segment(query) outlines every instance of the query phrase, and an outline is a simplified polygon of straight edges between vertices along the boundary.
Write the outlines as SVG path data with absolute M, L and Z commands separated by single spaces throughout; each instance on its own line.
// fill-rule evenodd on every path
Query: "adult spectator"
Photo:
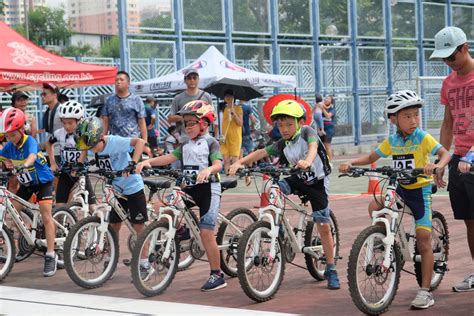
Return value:
M 12 106 L 19 109 L 25 113 L 26 118 L 26 122 L 24 126 L 25 132 L 26 134 L 30 135 L 35 138 L 38 132 L 36 119 L 35 116 L 30 113 L 27 112 L 28 99 L 29 99 L 28 95 L 21 91 L 17 91 L 13 93 L 12 98 Z
M 64 93 L 60 93 L 58 97 L 58 101 L 60 104 L 64 104 L 65 102 L 69 101 L 69 97 L 65 94 Z
M 212 104 L 212 99 L 210 95 L 206 92 L 198 88 L 199 80 L 199 72 L 195 69 L 191 68 L 186 70 L 184 74 L 184 81 L 186 85 L 186 90 L 176 95 L 172 102 L 171 107 L 171 112 L 168 118 L 169 123 L 175 124 L 180 135 L 183 135 L 184 131 L 182 123 L 182 116 L 177 114 L 185 104 L 191 101 L 200 100 L 207 102 L 208 104 Z
M 158 144 L 156 132 L 155 128 L 156 116 L 156 109 L 157 103 L 155 98 L 151 96 L 148 96 L 145 101 L 145 114 L 146 112 L 145 121 L 147 127 L 149 148 L 151 148 L 151 152 L 153 156 L 155 156 L 158 148 Z
M 312 126 L 318 133 L 320 137 L 324 135 L 325 134 L 324 130 L 323 111 L 323 100 L 321 95 L 316 93 L 315 98 L 315 102 L 312 108 L 313 120 Z
M 55 84 L 49 83 L 45 83 L 43 86 L 43 90 L 41 94 L 43 104 L 47 105 L 47 109 L 44 114 L 43 119 L 43 128 L 42 132 L 46 132 L 52 135 L 55 130 L 62 128 L 62 124 L 58 114 L 57 109 L 60 103 L 59 104 L 58 98 L 60 93 L 58 88 Z
M 440 143 L 449 151 L 454 139 L 454 152 L 449 167 L 448 191 L 455 219 L 464 221 L 467 229 L 467 239 L 472 260 L 474 260 L 474 198 L 472 194 L 474 190 L 474 175 L 469 173 L 470 168 L 474 162 L 474 123 L 472 119 L 474 115 L 474 100 L 470 91 L 474 91 L 474 59 L 470 56 L 466 35 L 459 27 L 445 27 L 435 35 L 435 49 L 430 58 L 441 58 L 453 71 L 443 82 L 441 90 L 441 104 L 445 106 L 444 117 L 440 132 Z M 457 292 L 474 291 L 474 273 L 472 273 L 461 282 L 453 286 L 453 290 Z M 442 188 L 446 184 L 440 176 L 435 182 Z M 471 272 L 474 272 L 474 268 L 471 264 Z
M 255 127 L 256 120 L 254 115 L 252 111 L 252 107 L 248 104 L 247 104 L 245 100 L 240 100 L 240 105 L 243 111 L 242 124 L 242 148 L 241 155 L 245 156 L 252 152 L 254 148 L 254 143 L 251 135 Z
M 125 137 L 140 137 L 147 142 L 148 138 L 148 133 L 145 120 L 145 107 L 143 102 L 139 96 L 133 94 L 129 91 L 130 81 L 130 77 L 128 73 L 124 71 L 119 71 L 116 76 L 115 81 L 115 94 L 107 98 L 107 99 L 102 109 L 101 118 L 103 119 L 104 135 L 110 134 Z
M 333 96 L 329 95 L 324 98 L 323 103 L 321 108 L 323 113 L 324 133 L 321 138 L 325 147 L 329 159 L 331 162 L 333 158 L 332 147 L 331 143 L 335 132 L 334 129 L 334 122 L 336 113 Z
M 242 142 L 242 128 L 243 110 L 241 106 L 234 104 L 234 92 L 229 89 L 224 92 L 225 107 L 222 116 L 223 120 L 222 121 L 221 151 L 224 158 L 224 169 L 227 175 L 230 165 L 239 159 Z

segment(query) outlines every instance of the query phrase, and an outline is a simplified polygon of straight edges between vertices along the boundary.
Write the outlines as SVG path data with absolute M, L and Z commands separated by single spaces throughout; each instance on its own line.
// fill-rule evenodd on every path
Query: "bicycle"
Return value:
M 239 282 L 246 295 L 255 301 L 262 302 L 269 300 L 276 294 L 283 280 L 286 262 L 292 262 L 295 257 L 296 253 L 303 253 L 307 269 L 312 277 L 318 280 L 325 280 L 324 275 L 326 260 L 317 228 L 312 219 L 312 211 L 309 215 L 304 205 L 309 199 L 305 196 L 300 196 L 302 204 L 298 205 L 282 192 L 278 184 L 280 176 L 293 174 L 301 171 L 297 169 L 270 167 L 241 169 L 238 173 L 242 176 L 248 176 L 252 174 L 265 174 L 270 176 L 271 183 L 268 201 L 268 206 L 260 208 L 258 221 L 247 228 L 240 240 L 237 252 L 237 267 Z M 339 230 L 336 218 L 331 210 L 330 215 L 330 228 L 334 243 L 334 252 L 335 264 L 339 258 Z M 297 226 L 292 228 L 286 212 L 290 210 L 294 210 L 299 214 Z M 304 269 L 305 268 L 295 264 L 294 265 Z
M 119 242 L 118 237 L 115 232 L 109 225 L 109 215 L 113 208 L 133 236 L 138 235 L 128 218 L 128 214 L 119 202 L 118 198 L 126 199 L 121 193 L 114 189 L 112 182 L 116 177 L 120 177 L 124 171 L 97 170 L 86 172 L 92 174 L 97 174 L 105 178 L 106 182 L 103 188 L 104 201 L 97 204 L 93 214 L 81 220 L 72 228 L 64 245 L 64 262 L 67 273 L 73 282 L 82 287 L 88 289 L 100 287 L 112 276 L 116 269 L 119 256 Z M 164 181 L 145 181 L 150 190 L 149 201 L 159 188 L 166 188 L 170 186 Z M 147 203 L 147 214 L 153 219 L 153 208 Z M 129 237 L 129 243 L 133 238 Z
M 16 174 L 11 172 L 0 172 L 0 242 L 0 280 L 5 279 L 10 272 L 15 261 L 20 261 L 25 259 L 29 256 L 37 249 L 45 252 L 47 244 L 44 233 L 44 228 L 42 227 L 41 216 L 38 204 L 34 204 L 24 200 L 6 189 L 6 183 L 9 177 Z M 65 208 L 60 210 L 53 210 L 52 217 L 56 227 L 56 236 L 55 240 L 56 248 L 59 257 L 62 257 L 62 246 L 70 229 L 77 221 L 75 214 Z M 10 200 L 18 202 L 23 208 L 23 213 L 27 214 L 26 217 L 21 215 Z M 11 229 L 5 225 L 7 215 L 10 222 L 15 225 Z M 17 254 L 15 238 L 17 241 L 20 252 Z M 16 228 L 20 237 L 15 237 L 16 233 L 12 230 Z M 25 223 L 25 218 L 32 219 L 30 223 Z
M 352 247 L 349 258 L 347 271 L 350 294 L 353 301 L 359 310 L 367 314 L 376 315 L 387 311 L 396 294 L 400 278 L 400 273 L 406 261 L 414 261 L 414 269 L 417 282 L 421 286 L 422 279 L 421 262 L 421 256 L 416 247 L 415 221 L 412 217 L 412 226 L 410 232 L 406 233 L 402 220 L 404 215 L 413 216 L 410 209 L 396 192 L 397 183 L 401 179 L 409 179 L 423 174 L 423 169 L 398 169 L 386 167 L 372 169 L 351 167 L 348 174 L 339 176 L 348 176 L 355 177 L 376 175 L 389 178 L 383 201 L 383 209 L 372 212 L 372 225 L 363 230 L 357 237 Z M 441 282 L 447 269 L 449 242 L 449 234 L 446 220 L 442 214 L 436 211 L 432 211 L 432 247 L 435 260 L 433 268 L 434 273 L 431 282 L 430 290 L 436 289 Z
M 201 258 L 204 254 L 204 247 L 201 239 L 198 219 L 189 207 L 195 204 L 190 196 L 184 192 L 181 186 L 176 185 L 166 199 L 165 205 L 160 207 L 157 220 L 149 225 L 139 237 L 132 255 L 131 269 L 133 282 L 138 291 L 147 297 L 162 294 L 171 283 L 178 269 L 181 251 L 189 249 L 192 260 Z M 244 208 L 237 208 L 226 216 L 218 212 L 218 221 L 220 225 L 217 236 L 217 242 L 221 255 L 221 268 L 223 272 L 233 277 L 237 276 L 236 265 L 236 251 L 240 236 L 248 225 L 256 220 L 256 216 L 249 210 Z M 188 181 L 195 181 L 194 177 L 177 170 L 158 170 L 154 170 L 159 175 L 173 178 L 185 186 Z M 191 238 L 182 245 L 176 232 L 183 219 L 190 231 Z M 140 270 L 140 262 L 141 257 L 147 257 L 152 269 L 144 277 Z M 222 191 L 237 186 L 237 179 L 221 182 Z

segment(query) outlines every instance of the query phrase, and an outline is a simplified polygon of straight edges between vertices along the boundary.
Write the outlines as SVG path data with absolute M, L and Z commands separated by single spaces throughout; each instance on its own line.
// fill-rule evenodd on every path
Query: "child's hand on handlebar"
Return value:
M 242 164 L 238 163 L 236 163 L 232 164 L 229 168 L 229 171 L 228 172 L 230 176 L 234 176 L 237 172 L 240 169 L 244 167 Z
M 302 169 L 309 169 L 307 168 L 311 167 L 311 162 L 309 162 L 305 160 L 299 160 L 296 165 L 297 168 Z
M 352 164 L 349 162 L 344 162 L 346 163 L 342 163 L 339 167 L 339 171 L 342 173 L 347 173 L 350 167 L 352 167 Z
M 139 173 L 141 173 L 142 169 L 145 168 L 151 168 L 151 166 L 148 160 L 144 160 L 146 161 L 143 161 L 137 164 L 136 168 L 136 172 Z
M 210 175 L 211 175 L 211 167 L 210 169 L 209 167 L 204 169 L 197 175 L 196 182 L 198 183 L 202 183 L 208 180 Z
M 440 167 L 437 164 L 429 163 L 426 165 L 425 164 L 424 170 L 424 174 L 428 175 L 432 175 L 434 171 L 434 169 L 436 169 Z

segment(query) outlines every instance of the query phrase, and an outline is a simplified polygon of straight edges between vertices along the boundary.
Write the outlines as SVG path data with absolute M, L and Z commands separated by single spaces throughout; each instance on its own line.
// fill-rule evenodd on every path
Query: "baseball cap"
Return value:
M 461 45 L 467 42 L 466 35 L 463 30 L 457 27 L 450 26 L 444 28 L 438 32 L 435 36 L 435 51 L 431 54 L 430 59 L 435 58 L 446 58 L 455 52 L 456 48 Z
M 18 99 L 23 98 L 29 99 L 29 96 L 24 93 L 25 92 L 19 91 L 17 91 L 12 94 L 11 102 L 12 100 L 12 106 Z
M 195 74 L 199 76 L 199 74 L 197 70 L 198 69 L 191 68 L 190 69 L 186 69 L 184 72 L 184 76 L 185 78 L 190 75 L 193 74 Z
M 51 83 L 44 83 L 43 85 L 43 89 L 47 89 L 51 90 L 57 94 L 59 97 L 60 91 L 59 93 L 59 89 L 55 84 Z

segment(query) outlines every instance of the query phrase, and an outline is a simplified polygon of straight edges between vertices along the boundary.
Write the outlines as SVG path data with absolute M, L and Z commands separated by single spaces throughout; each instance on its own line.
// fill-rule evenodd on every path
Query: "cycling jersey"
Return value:
M 0 152 L 0 156 L 11 160 L 14 166 L 22 166 L 30 154 L 36 154 L 37 157 L 32 166 L 28 166 L 28 173 L 18 175 L 17 177 L 21 185 L 28 186 L 40 184 L 49 182 L 53 180 L 53 174 L 49 168 L 46 159 L 40 149 L 38 144 L 34 138 L 25 134 L 19 147 L 16 147 L 12 142 L 7 142 L 4 148 Z
M 52 136 L 49 141 L 52 144 L 58 144 L 60 152 L 61 164 L 63 165 L 67 163 L 76 163 L 80 157 L 81 151 L 76 150 L 76 145 L 73 134 L 68 134 L 64 128 L 61 128 L 53 132 L 55 133 Z
M 391 155 L 393 160 L 393 168 L 407 169 L 424 168 L 429 162 L 429 154 L 434 155 L 442 146 L 429 134 L 421 129 L 417 128 L 413 133 L 404 138 L 398 133 L 389 136 L 375 151 L 380 156 L 385 158 Z M 425 186 L 432 182 L 432 178 L 418 177 L 417 179 L 409 180 L 401 180 L 400 183 L 405 189 L 413 189 Z

